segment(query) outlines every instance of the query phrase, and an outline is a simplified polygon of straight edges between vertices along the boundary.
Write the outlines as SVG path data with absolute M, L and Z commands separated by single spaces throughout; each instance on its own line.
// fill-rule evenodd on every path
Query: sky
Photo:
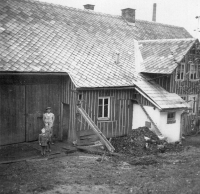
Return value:
M 121 15 L 121 9 L 128 8 L 132 8 L 136 9 L 136 19 L 146 20 L 148 21 L 152 21 L 153 3 L 157 3 L 157 12 L 156 21 L 160 23 L 168 24 L 183 27 L 194 37 L 200 39 L 200 0 L 40 0 L 40 1 L 64 5 L 70 7 L 78 8 L 83 9 L 83 4 L 91 4 L 95 5 L 94 11 L 108 14 L 117 15 Z M 199 15 L 199 19 L 194 18 Z

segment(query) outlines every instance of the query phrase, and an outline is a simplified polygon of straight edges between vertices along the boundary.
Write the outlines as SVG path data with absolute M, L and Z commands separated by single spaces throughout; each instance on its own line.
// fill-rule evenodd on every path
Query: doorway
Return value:
M 62 132 L 61 136 L 62 134 L 62 139 L 65 140 L 68 138 L 69 126 L 70 113 L 70 109 L 69 104 L 63 103 L 62 104 Z

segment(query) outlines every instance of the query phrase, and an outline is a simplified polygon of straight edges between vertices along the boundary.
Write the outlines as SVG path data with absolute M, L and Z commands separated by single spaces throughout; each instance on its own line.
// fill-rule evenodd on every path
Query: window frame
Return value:
M 83 99 L 83 94 L 82 93 L 78 93 L 78 98 L 77 96 L 78 100 L 78 101 L 82 101 Z
M 192 61 L 190 61 L 188 62 L 189 66 L 189 80 L 192 81 L 198 81 L 199 79 L 198 65 L 199 64 Z M 192 66 L 193 64 L 194 68 L 193 72 L 191 72 L 192 70 L 191 66 Z M 194 78 L 194 74 L 196 73 L 196 78 Z M 193 78 L 191 78 L 191 75 L 193 75 Z
M 167 124 L 171 124 L 176 123 L 176 112 L 172 111 L 174 112 L 168 112 L 167 115 Z M 173 117 L 171 118 L 169 118 L 170 113 L 171 114 L 173 114 Z
M 98 100 L 98 120 L 109 120 L 110 118 L 110 97 L 105 97 L 107 96 L 103 97 L 99 97 Z M 108 116 L 106 117 L 104 117 L 105 106 L 104 105 L 106 99 L 108 99 Z M 99 116 L 99 107 L 100 109 L 99 100 L 102 99 L 102 117 Z
M 176 71 L 176 81 L 183 81 L 185 78 L 185 66 L 186 68 L 185 62 L 182 62 L 177 66 Z M 178 78 L 178 71 L 180 71 L 180 78 Z

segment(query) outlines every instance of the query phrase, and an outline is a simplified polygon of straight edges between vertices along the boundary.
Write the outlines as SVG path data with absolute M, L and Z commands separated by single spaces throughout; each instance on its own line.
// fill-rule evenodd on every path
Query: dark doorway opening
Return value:
M 62 104 L 62 139 L 65 140 L 68 138 L 69 126 L 70 113 L 70 109 L 69 104 L 63 103 Z

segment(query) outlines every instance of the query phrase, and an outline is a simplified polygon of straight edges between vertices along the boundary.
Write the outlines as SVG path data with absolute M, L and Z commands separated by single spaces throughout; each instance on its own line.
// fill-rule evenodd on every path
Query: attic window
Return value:
M 199 78 L 198 71 L 198 63 L 197 62 L 193 63 L 194 62 L 189 62 L 190 72 L 190 77 L 189 77 L 191 81 L 197 80 Z
M 195 50 L 196 50 L 194 46 L 190 51 L 190 54 L 195 54 Z
M 184 80 L 185 70 L 185 63 L 180 63 L 182 64 L 179 64 L 176 70 L 176 81 L 180 81 Z
M 168 112 L 167 117 L 167 124 L 171 124 L 176 122 L 175 115 L 176 117 L 176 113 L 174 112 Z

